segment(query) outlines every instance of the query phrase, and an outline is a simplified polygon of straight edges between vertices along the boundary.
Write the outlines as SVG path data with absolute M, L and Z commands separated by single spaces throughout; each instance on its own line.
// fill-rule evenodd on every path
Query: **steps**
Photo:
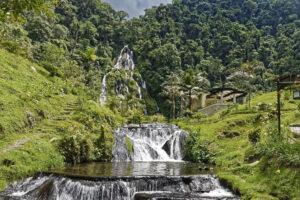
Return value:
M 44 120 L 43 123 L 38 126 L 34 129 L 34 131 L 39 133 L 40 134 L 51 134 L 56 133 L 56 130 L 57 124 L 63 121 L 70 119 L 70 116 L 72 116 L 80 106 L 80 103 L 76 102 L 70 102 L 72 103 L 67 103 L 67 105 L 60 114 L 50 119 Z

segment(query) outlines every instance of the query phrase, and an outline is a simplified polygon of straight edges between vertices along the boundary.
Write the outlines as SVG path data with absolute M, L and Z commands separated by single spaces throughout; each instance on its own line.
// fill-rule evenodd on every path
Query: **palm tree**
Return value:
M 162 93 L 167 96 L 169 97 L 170 101 L 172 106 L 171 107 L 170 117 L 171 119 L 175 119 L 176 113 L 176 104 L 175 99 L 176 101 L 176 96 L 177 96 L 180 89 L 180 79 L 177 75 L 176 73 L 171 73 L 171 74 L 167 76 L 165 81 L 162 85 L 163 89 Z
M 95 49 L 93 48 L 88 49 L 86 52 L 79 51 L 81 55 L 84 65 L 84 68 L 86 72 L 89 72 L 90 68 L 90 62 L 95 62 L 97 60 L 97 56 L 95 54 Z
M 193 96 L 197 96 L 201 93 L 206 91 L 209 86 L 210 88 L 210 83 L 207 79 L 203 77 L 201 73 L 199 73 L 195 74 L 193 70 L 188 71 L 190 72 L 185 73 L 184 77 L 183 77 L 181 85 L 181 89 L 189 96 L 189 109 L 192 110 L 192 106 Z

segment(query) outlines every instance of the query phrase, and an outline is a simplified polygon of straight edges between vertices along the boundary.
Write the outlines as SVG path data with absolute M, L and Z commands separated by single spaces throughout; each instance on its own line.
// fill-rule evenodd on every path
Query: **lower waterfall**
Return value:
M 120 127 L 114 134 L 115 140 L 113 154 L 113 162 L 103 163 L 89 163 L 77 165 L 38 174 L 34 177 L 25 179 L 22 183 L 14 183 L 6 187 L 4 191 L 0 193 L 0 200 L 240 200 L 240 198 L 227 189 L 221 186 L 218 179 L 214 174 L 210 174 L 199 170 L 197 164 L 183 161 L 183 149 L 187 136 L 187 132 L 178 128 L 177 126 L 170 124 L 150 123 L 152 124 L 131 124 Z
M 135 124 L 131 124 L 121 127 L 114 133 L 115 137 L 115 141 L 113 153 L 113 161 L 177 161 L 181 161 L 183 158 L 183 152 L 185 141 L 187 137 L 187 132 L 178 128 L 176 125 L 170 124 L 153 123 L 151 124 L 143 124 L 139 125 Z M 132 153 L 131 155 L 127 145 L 126 138 L 129 140 L 132 146 Z

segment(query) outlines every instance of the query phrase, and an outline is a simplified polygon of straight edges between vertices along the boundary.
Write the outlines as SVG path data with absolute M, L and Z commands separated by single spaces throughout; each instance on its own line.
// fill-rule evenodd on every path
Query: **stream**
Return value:
M 239 200 L 240 198 L 227 189 L 221 186 L 218 179 L 213 171 L 200 171 L 198 164 L 191 163 L 183 161 L 183 150 L 187 133 L 174 125 L 168 124 L 151 123 L 138 125 L 134 124 L 124 125 L 114 132 L 115 140 L 112 162 L 104 163 L 87 163 L 40 173 L 33 177 L 25 179 L 23 182 L 10 185 L 0 194 L 0 199 L 9 200 L 176 200 L 206 200 L 210 199 L 219 200 Z M 128 139 L 131 144 L 131 151 L 128 147 Z

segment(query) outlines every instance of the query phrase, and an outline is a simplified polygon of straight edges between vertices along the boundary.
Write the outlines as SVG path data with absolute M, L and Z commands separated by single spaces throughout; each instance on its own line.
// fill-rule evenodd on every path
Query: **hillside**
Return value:
M 97 160 L 99 161 L 110 160 L 112 144 L 112 132 L 124 119 L 105 108 L 101 107 L 84 91 L 84 87 L 75 82 L 56 77 L 52 77 L 48 71 L 41 67 L 23 58 L 10 53 L 4 50 L 0 50 L 0 109 L 1 107 L 0 117 L 0 189 L 5 186 L 6 181 L 19 179 L 45 169 L 55 167 L 65 166 L 64 162 L 75 163 Z
M 224 111 L 209 118 L 202 118 L 201 121 L 194 119 L 182 119 L 175 121 L 180 127 L 189 131 L 196 140 L 190 144 L 188 151 L 192 154 L 193 159 L 207 162 L 210 158 L 217 165 L 218 175 L 224 183 L 242 195 L 243 199 L 299 199 L 300 177 L 300 173 L 299 169 L 300 163 L 299 157 L 300 147 L 299 139 L 295 139 L 290 131 L 289 125 L 300 121 L 297 101 L 291 100 L 291 96 L 287 95 L 290 100 L 282 98 L 284 104 L 282 116 L 282 127 L 283 131 L 282 135 L 278 140 L 277 131 L 277 118 L 274 105 L 266 109 L 258 106 L 262 103 L 275 105 L 276 99 L 276 93 L 272 92 L 267 94 L 259 95 L 252 100 L 252 109 L 250 110 L 243 106 L 239 106 L 238 110 L 233 109 Z M 259 130 L 259 134 L 260 140 L 256 143 L 252 143 L 248 136 L 256 131 Z M 206 147 L 212 152 L 209 157 L 205 157 Z M 289 90 L 284 92 L 290 94 Z
M 298 200 L 300 196 L 300 137 L 290 132 L 290 124 L 300 123 L 300 102 L 292 98 L 292 91 L 299 91 L 298 84 L 281 92 L 282 124 L 282 135 L 277 134 L 276 97 L 274 79 L 278 76 L 300 70 L 300 0 L 173 0 L 171 4 L 157 6 L 147 9 L 144 15 L 138 18 L 128 19 L 126 12 L 113 10 L 110 5 L 100 0 L 75 0 L 53 1 L 42 0 L 40 1 L 10 1 L 0 3 L 0 191 L 9 183 L 48 169 L 88 162 L 102 162 L 111 161 L 114 140 L 113 133 L 120 125 L 134 123 L 160 122 L 177 124 L 181 128 L 188 131 L 189 135 L 185 145 L 185 159 L 205 168 L 212 165 L 221 181 L 244 199 L 270 200 Z M 228 103 L 229 108 L 209 117 L 199 112 L 201 98 L 220 87 L 231 88 L 242 91 L 247 97 L 247 104 Z M 130 141 L 126 141 L 127 148 L 133 150 Z M 218 98 L 223 100 L 223 94 Z

